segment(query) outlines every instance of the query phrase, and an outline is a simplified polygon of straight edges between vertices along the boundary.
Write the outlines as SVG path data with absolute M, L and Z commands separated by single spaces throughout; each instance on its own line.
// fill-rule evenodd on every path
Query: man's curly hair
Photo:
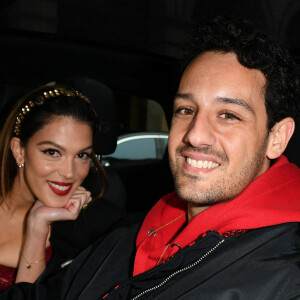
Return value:
M 286 117 L 291 117 L 295 119 L 299 117 L 299 99 L 300 93 L 299 72 L 295 62 L 291 57 L 287 50 L 283 49 L 280 45 L 269 37 L 262 31 L 248 21 L 222 17 L 215 17 L 193 27 L 190 37 L 190 42 L 186 49 L 186 56 L 184 62 L 184 68 L 197 56 L 208 51 L 214 51 L 222 53 L 235 53 L 240 64 L 248 68 L 260 70 L 264 75 L 266 79 L 265 94 L 265 104 L 268 117 L 268 128 L 270 131 L 275 124 Z

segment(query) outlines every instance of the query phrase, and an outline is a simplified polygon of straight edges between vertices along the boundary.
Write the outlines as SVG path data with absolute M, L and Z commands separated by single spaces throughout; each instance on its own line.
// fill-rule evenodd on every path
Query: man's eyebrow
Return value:
M 190 93 L 176 93 L 174 97 L 174 102 L 177 99 L 183 99 L 187 100 L 194 101 L 194 98 L 192 94 Z
M 51 141 L 43 141 L 37 144 L 40 145 L 52 145 L 52 146 L 64 151 L 65 151 L 65 148 Z M 91 145 L 85 148 L 80 150 L 79 152 L 82 152 L 93 148 L 93 146 Z
M 242 107 L 246 110 L 250 112 L 251 114 L 255 115 L 255 113 L 251 106 L 244 101 L 244 100 L 236 98 L 222 97 L 218 97 L 217 96 L 216 101 L 220 103 L 234 104 Z
M 224 97 L 217 97 L 216 100 L 216 102 L 220 103 L 233 104 L 240 106 L 252 114 L 255 115 L 255 113 L 252 107 L 243 100 L 238 98 Z M 176 93 L 174 98 L 174 102 L 177 99 L 182 99 L 192 101 L 196 101 L 191 93 Z

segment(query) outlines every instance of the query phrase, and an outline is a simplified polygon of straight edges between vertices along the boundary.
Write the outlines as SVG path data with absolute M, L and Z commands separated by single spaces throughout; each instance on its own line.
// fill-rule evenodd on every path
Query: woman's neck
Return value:
M 14 214 L 17 212 L 25 211 L 27 212 L 32 206 L 35 201 L 35 197 L 34 196 L 30 190 L 24 179 L 23 174 L 18 174 L 15 178 L 13 184 L 12 189 L 8 192 L 1 205 L 2 209 L 8 212 L 9 213 Z

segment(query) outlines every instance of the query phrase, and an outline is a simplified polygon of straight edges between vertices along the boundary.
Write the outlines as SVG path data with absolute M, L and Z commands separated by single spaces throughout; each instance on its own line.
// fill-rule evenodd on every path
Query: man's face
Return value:
M 173 174 L 178 195 L 195 207 L 207 206 L 232 199 L 245 189 L 247 185 L 269 168 L 269 161 L 266 156 L 266 152 L 268 145 L 267 117 L 264 98 L 265 77 L 260 71 L 246 68 L 239 63 L 233 53 L 223 54 L 212 52 L 206 52 L 192 61 L 183 74 L 175 100 L 172 123 L 169 138 L 169 153 L 171 169 Z

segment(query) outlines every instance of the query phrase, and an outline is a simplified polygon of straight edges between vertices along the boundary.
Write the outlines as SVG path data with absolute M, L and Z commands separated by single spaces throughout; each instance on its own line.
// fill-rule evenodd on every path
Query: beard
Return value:
M 183 200 L 197 207 L 204 207 L 231 200 L 241 193 L 252 181 L 260 175 L 266 158 L 267 136 L 262 142 L 259 148 L 251 158 L 246 158 L 240 168 L 233 173 L 230 174 L 226 173 L 226 167 L 228 164 L 228 158 L 225 154 L 207 147 L 195 148 L 186 145 L 178 148 L 176 152 L 176 160 L 174 161 L 170 160 L 170 165 L 175 183 L 175 189 L 179 197 Z M 206 176 L 186 174 L 180 167 L 181 165 L 181 157 L 180 153 L 185 150 L 196 151 L 194 152 L 205 154 L 212 154 L 219 158 L 222 163 L 218 171 L 219 176 L 212 182 L 207 182 Z

